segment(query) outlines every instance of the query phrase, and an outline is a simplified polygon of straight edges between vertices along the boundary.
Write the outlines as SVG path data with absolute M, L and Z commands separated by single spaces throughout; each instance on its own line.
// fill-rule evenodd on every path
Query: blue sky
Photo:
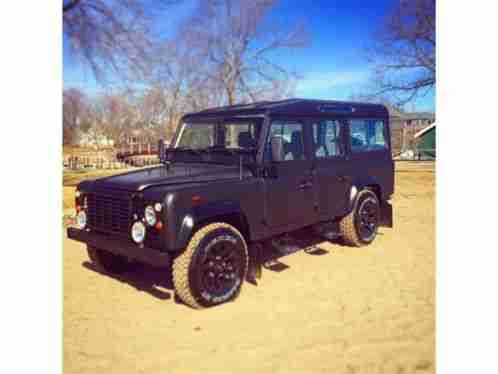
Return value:
M 377 0 L 373 1 L 349 0 L 315 0 L 311 1 L 295 0 L 281 0 L 272 11 L 268 18 L 284 25 L 291 25 L 298 21 L 304 22 L 311 38 L 311 46 L 304 49 L 280 52 L 273 57 L 278 63 L 297 72 L 302 78 L 297 84 L 296 97 L 330 99 L 348 99 L 351 94 L 361 92 L 362 87 L 368 84 L 370 68 L 367 62 L 365 50 L 371 40 L 372 34 L 386 12 L 395 4 L 397 0 Z M 64 86 L 77 86 L 92 92 L 98 90 L 91 73 L 75 64 L 64 52 Z M 167 26 L 162 28 L 166 33 L 174 31 L 175 27 L 193 8 L 194 0 L 186 0 L 182 5 L 174 8 L 173 16 L 169 18 Z M 406 110 L 433 111 L 435 106 L 433 93 L 407 106 Z

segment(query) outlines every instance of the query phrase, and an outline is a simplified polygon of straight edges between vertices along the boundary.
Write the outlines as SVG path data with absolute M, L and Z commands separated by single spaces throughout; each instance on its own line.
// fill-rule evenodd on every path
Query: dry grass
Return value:
M 93 179 L 113 175 L 128 172 L 126 171 L 130 171 L 126 169 L 118 169 L 114 170 L 101 170 L 79 171 L 70 171 L 64 172 L 63 177 L 63 186 L 68 187 L 76 187 L 77 184 L 84 180 L 89 179 Z
M 107 156 L 109 157 L 115 155 L 118 149 L 112 147 L 108 147 L 103 149 L 95 149 L 91 147 L 67 146 L 63 146 L 63 157 L 88 157 Z

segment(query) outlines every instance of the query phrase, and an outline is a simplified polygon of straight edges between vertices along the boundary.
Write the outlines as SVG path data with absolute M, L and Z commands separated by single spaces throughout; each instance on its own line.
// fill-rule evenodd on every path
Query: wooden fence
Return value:
M 143 157 L 138 156 L 124 159 L 97 157 L 70 157 L 64 158 L 63 163 L 64 169 L 74 170 L 93 169 L 125 169 L 135 167 L 141 167 L 159 164 L 159 159 L 155 157 Z
M 118 160 L 122 160 L 126 159 L 130 157 L 139 156 L 143 156 L 158 155 L 158 144 L 144 143 L 146 144 L 139 143 L 137 144 L 131 144 L 121 147 L 117 153 L 116 157 Z
M 157 156 L 158 152 L 158 144 L 145 143 L 147 144 L 133 144 L 121 147 L 116 153 L 115 155 L 109 157 L 93 156 L 70 156 L 64 157 L 63 164 L 64 169 L 76 170 L 89 169 L 124 169 L 132 167 L 140 167 L 159 164 L 159 160 Z

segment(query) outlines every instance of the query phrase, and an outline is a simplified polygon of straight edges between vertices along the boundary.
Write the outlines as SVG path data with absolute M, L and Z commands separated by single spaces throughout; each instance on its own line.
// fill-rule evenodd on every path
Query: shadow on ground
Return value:
M 173 294 L 173 286 L 171 276 L 171 270 L 167 268 L 166 269 L 153 267 L 145 264 L 137 264 L 137 267 L 132 271 L 120 274 L 108 273 L 101 270 L 92 263 L 88 261 L 84 261 L 82 266 L 89 270 L 96 272 L 102 275 L 110 277 L 116 280 L 134 287 L 138 291 L 145 292 L 156 298 L 163 300 L 171 299 Z
M 145 292 L 158 299 L 165 300 L 173 299 L 176 303 L 183 304 L 175 295 L 172 277 L 171 268 L 159 268 L 144 264 L 137 264 L 136 268 L 132 271 L 120 274 L 106 273 L 89 261 L 85 261 L 81 265 L 87 269 L 129 285 L 141 292 Z M 262 244 L 262 248 L 257 265 L 268 271 L 279 272 L 285 271 L 291 268 L 282 260 L 286 257 L 301 251 L 309 255 L 316 256 L 321 256 L 329 254 L 329 251 L 322 248 L 319 245 L 327 240 L 308 229 L 304 229 L 293 233 L 290 237 L 290 241 L 292 245 L 278 248 L 269 241 Z M 329 242 L 342 245 L 344 244 L 338 239 Z M 256 286 L 258 285 L 254 278 L 248 282 Z
M 259 263 L 264 269 L 272 271 L 279 272 L 289 269 L 289 266 L 282 261 L 285 257 L 300 251 L 304 251 L 307 255 L 319 256 L 328 254 L 330 252 L 318 246 L 325 241 L 332 242 L 338 244 L 343 244 L 338 240 L 330 241 L 321 236 L 317 235 L 313 230 L 307 229 L 302 229 L 289 235 L 289 245 L 285 245 L 280 247 L 275 246 L 271 241 L 264 243 L 259 259 Z

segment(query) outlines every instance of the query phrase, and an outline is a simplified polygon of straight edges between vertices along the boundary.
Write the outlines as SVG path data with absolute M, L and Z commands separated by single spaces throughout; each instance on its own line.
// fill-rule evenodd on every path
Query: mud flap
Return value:
M 263 248 L 261 244 L 257 243 L 252 244 L 248 246 L 249 261 L 248 270 L 246 278 L 247 281 L 252 284 L 257 285 L 257 279 L 261 279 L 262 273 L 262 250 Z
M 380 223 L 379 226 L 384 227 L 392 228 L 393 226 L 393 209 L 391 204 L 387 201 L 383 201 L 381 205 L 381 210 L 380 215 L 381 215 L 380 219 Z

